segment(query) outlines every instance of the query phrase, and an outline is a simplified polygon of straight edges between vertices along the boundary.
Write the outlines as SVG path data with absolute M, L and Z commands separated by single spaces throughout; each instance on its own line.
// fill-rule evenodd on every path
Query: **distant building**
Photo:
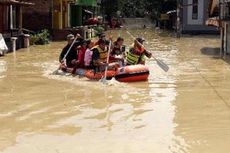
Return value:
M 99 5 L 98 5 L 100 2 L 96 0 L 27 0 L 27 1 L 35 3 L 35 6 L 28 6 L 24 9 L 23 14 L 25 17 L 23 21 L 24 24 L 26 28 L 35 31 L 39 31 L 43 29 L 49 29 L 53 34 L 53 38 L 56 39 L 60 39 L 58 40 L 64 39 L 66 35 L 72 31 L 74 27 L 82 26 L 87 24 L 90 22 L 94 22 L 93 18 L 97 16 L 100 9 Z
M 219 26 L 221 30 L 221 51 L 224 57 L 226 54 L 230 54 L 230 0 L 219 0 L 220 12 L 219 21 L 220 19 L 220 26 Z
M 23 28 L 24 28 L 23 21 L 23 17 L 24 17 L 22 12 L 24 7 L 29 5 L 33 5 L 32 3 L 24 2 L 26 1 L 8 0 L 1 0 L 0 3 L 0 33 L 2 33 L 4 37 L 12 36 L 15 33 L 22 32 Z
M 25 28 L 28 29 L 35 31 L 39 31 L 43 29 L 52 29 L 52 4 L 53 0 L 26 0 L 35 4 L 34 6 L 26 6 L 23 10 L 23 17 L 24 15 L 23 23 Z
M 220 40 L 221 44 L 220 49 L 220 56 L 224 57 L 228 54 L 229 56 L 230 52 L 230 0 L 211 0 L 210 5 L 209 13 L 210 17 L 206 22 L 207 25 L 212 26 L 218 27 L 220 30 Z
M 22 13 L 25 6 L 33 5 L 33 3 L 29 3 L 24 1 L 12 0 L 1 0 L 0 3 L 0 34 L 1 32 L 9 47 L 10 45 L 11 36 L 12 37 L 16 37 L 17 39 L 17 49 L 22 47 L 23 38 L 19 36 L 25 31 L 23 21 L 23 17 L 24 19 L 23 13 Z
M 96 17 L 99 11 L 99 8 L 96 0 L 53 0 L 52 13 L 53 19 L 53 24 L 52 28 L 55 29 L 59 29 L 68 28 L 85 25 L 87 20 L 90 18 L 95 17 Z
M 99 11 L 98 2 L 95 0 L 27 0 L 27 1 L 35 3 L 35 6 L 27 6 L 25 10 L 24 8 L 23 15 L 25 16 L 25 20 L 23 20 L 23 22 L 26 28 L 37 31 L 37 30 L 46 29 L 53 29 L 58 30 L 62 29 L 75 27 L 84 25 L 87 20 L 92 17 L 94 17 L 98 14 L 97 12 Z
M 182 33 L 193 33 L 197 34 L 202 33 L 218 33 L 218 29 L 215 27 L 211 27 L 206 25 L 205 23 L 206 21 L 209 17 L 208 12 L 209 4 L 209 0 L 181 0 L 180 6 L 180 19 L 181 29 Z

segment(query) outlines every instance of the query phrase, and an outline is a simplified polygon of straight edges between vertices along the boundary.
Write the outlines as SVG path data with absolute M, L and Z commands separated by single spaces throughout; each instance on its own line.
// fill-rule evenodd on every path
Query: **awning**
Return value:
M 170 11 L 169 11 L 165 14 L 170 15 L 178 12 L 176 10 L 172 10 Z
M 34 3 L 27 2 L 23 1 L 13 0 L 1 0 L 0 3 L 0 4 L 11 5 L 34 5 Z
M 219 17 L 213 17 L 206 20 L 206 25 L 211 26 L 221 27 L 220 26 L 221 20 L 220 22 Z
M 205 24 L 209 26 L 214 26 L 218 27 L 222 26 L 220 24 L 221 22 L 219 18 L 219 0 L 211 0 L 210 3 L 208 12 L 209 14 L 209 18 L 207 19 Z
M 88 10 L 85 10 L 84 8 L 84 12 L 89 14 L 93 14 L 94 13 Z
M 97 5 L 97 0 L 75 0 L 75 1 L 77 5 L 88 6 L 92 6 L 96 7 Z

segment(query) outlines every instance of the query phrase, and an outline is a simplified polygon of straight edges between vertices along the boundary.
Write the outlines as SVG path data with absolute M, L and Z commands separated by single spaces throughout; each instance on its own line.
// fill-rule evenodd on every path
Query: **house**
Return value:
M 210 5 L 209 13 L 210 17 L 206 22 L 206 24 L 210 26 L 214 26 L 220 29 L 220 55 L 221 57 L 225 57 L 230 54 L 230 0 L 211 0 Z
M 53 0 L 25 0 L 31 3 L 33 3 L 36 5 L 29 5 L 24 7 L 23 11 L 23 15 L 24 17 L 23 22 L 24 28 L 32 30 L 36 32 L 41 30 L 43 29 L 47 29 L 51 30 L 52 28 L 52 6 Z
M 209 17 L 208 11 L 209 5 L 209 0 L 181 0 L 180 4 L 178 5 L 180 8 L 180 16 L 181 32 L 184 33 L 193 33 L 197 34 L 204 33 L 218 33 L 218 29 L 215 27 L 210 26 L 206 25 L 206 21 Z
M 43 29 L 49 29 L 53 34 L 53 38 L 56 39 L 60 40 L 65 38 L 65 36 L 69 33 L 75 28 L 79 26 L 83 26 L 88 23 L 84 22 L 91 18 L 97 16 L 98 12 L 99 12 L 98 1 L 96 0 L 38 0 L 26 0 L 35 4 L 35 6 L 26 6 L 24 10 L 23 9 L 23 14 L 24 18 L 23 23 L 24 24 L 26 29 L 29 29 L 35 31 L 39 31 Z
M 211 7 L 210 14 L 213 14 L 213 10 L 218 10 L 216 11 L 220 13 L 217 13 L 215 18 L 216 24 L 212 24 L 215 26 L 219 27 L 220 31 L 220 37 L 221 45 L 220 50 L 221 56 L 225 57 L 228 54 L 230 54 L 230 0 L 212 0 L 211 2 L 212 6 Z
M 221 52 L 224 57 L 228 54 L 230 54 L 230 0 L 219 0 L 219 12 L 220 10 L 219 17 L 220 22 L 219 20 L 220 25 L 219 26 L 221 30 Z
M 52 11 L 52 24 L 53 36 L 54 40 L 63 40 L 67 34 L 74 31 L 77 32 L 81 33 L 83 36 L 82 30 L 78 30 L 80 29 L 78 28 L 88 24 L 87 21 L 89 21 L 95 17 L 99 14 L 99 6 L 97 1 L 95 0 L 53 0 Z
M 24 31 L 23 20 L 23 16 L 22 12 L 24 7 L 29 5 L 33 5 L 33 3 L 25 2 L 26 1 L 10 0 L 1 0 L 0 3 L 0 34 L 1 32 L 9 47 L 10 45 L 10 43 L 11 37 L 15 37 L 18 38 L 17 41 L 17 48 L 21 48 L 22 47 L 20 42 L 22 42 L 23 41 L 21 37 L 20 36 L 23 32 Z
M 96 0 L 53 0 L 53 12 L 52 10 L 53 18 L 53 29 L 61 29 L 79 26 L 85 25 L 87 20 L 93 17 L 97 16 L 98 12 L 99 12 L 99 8 Z

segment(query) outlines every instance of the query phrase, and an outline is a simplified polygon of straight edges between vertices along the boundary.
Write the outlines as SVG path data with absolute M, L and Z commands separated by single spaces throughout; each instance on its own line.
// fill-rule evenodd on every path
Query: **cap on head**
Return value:
M 136 40 L 137 41 L 140 43 L 142 43 L 146 40 L 142 37 L 137 37 Z
M 67 40 L 73 40 L 74 39 L 74 35 L 72 34 L 68 34 L 67 36 Z

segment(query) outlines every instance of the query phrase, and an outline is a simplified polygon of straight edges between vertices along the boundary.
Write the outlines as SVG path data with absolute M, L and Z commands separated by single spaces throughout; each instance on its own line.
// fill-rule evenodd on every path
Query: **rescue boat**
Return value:
M 121 67 L 116 70 L 108 70 L 107 73 L 107 80 L 111 80 L 114 77 L 117 81 L 124 82 L 133 82 L 144 81 L 148 80 L 149 74 L 149 70 L 147 66 L 138 64 L 140 65 L 133 65 Z M 104 77 L 105 73 L 103 72 L 96 72 L 93 70 L 80 69 L 76 69 L 76 74 L 79 75 L 84 76 L 89 79 L 92 80 L 99 80 Z M 62 70 L 65 70 L 65 72 L 71 73 L 73 69 L 71 68 L 66 68 L 62 67 Z
M 116 71 L 112 71 L 112 70 L 107 71 L 107 79 L 109 80 L 115 77 L 116 80 L 122 82 L 131 82 L 144 81 L 148 80 L 149 74 L 149 70 L 147 66 L 143 65 L 129 65 L 131 66 L 126 66 L 118 68 Z M 85 76 L 89 79 L 98 80 L 104 77 L 104 72 L 96 73 L 92 70 L 91 71 L 87 71 L 85 72 Z
M 149 70 L 147 66 L 143 65 L 139 65 L 141 64 L 137 65 L 132 65 L 119 68 L 116 73 L 115 78 L 117 81 L 124 82 L 131 82 L 144 81 L 148 80 L 149 74 Z
M 96 72 L 96 74 L 94 70 L 89 70 L 85 72 L 85 77 L 86 77 L 91 80 L 99 80 L 105 76 L 105 73 L 103 72 Z M 115 78 L 116 71 L 109 70 L 107 71 L 107 75 L 106 79 L 109 80 L 111 80 L 114 76 Z

